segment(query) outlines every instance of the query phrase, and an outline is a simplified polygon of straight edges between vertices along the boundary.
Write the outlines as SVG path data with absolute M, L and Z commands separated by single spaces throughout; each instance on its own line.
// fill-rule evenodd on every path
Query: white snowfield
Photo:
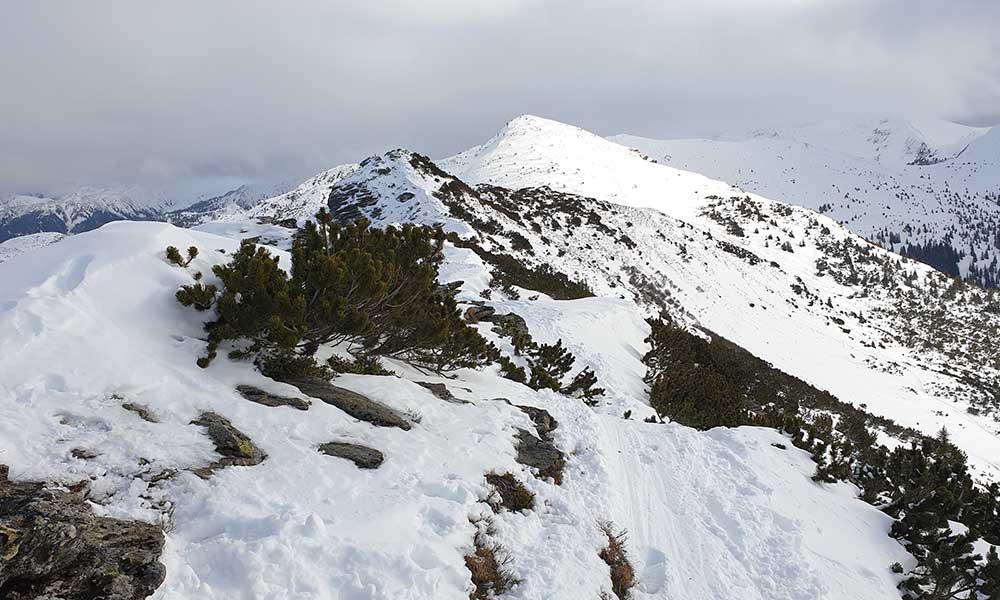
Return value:
M 903 245 L 949 242 L 956 251 L 964 253 L 958 268 L 965 277 L 972 267 L 996 270 L 1000 247 L 995 238 L 1000 228 L 1000 128 L 975 128 L 942 121 L 913 122 L 887 121 L 850 124 L 828 123 L 776 131 L 757 131 L 753 136 L 716 139 L 677 139 L 659 140 L 630 135 L 611 136 L 610 140 L 642 152 L 661 163 L 727 181 L 772 199 L 820 211 L 869 240 L 881 235 L 881 244 L 898 250 Z M 890 240 L 889 233 L 900 237 Z
M 593 366 L 610 396 L 603 412 L 556 394 L 536 392 L 487 372 L 460 371 L 455 379 L 433 379 L 392 364 L 402 377 L 343 376 L 337 382 L 412 415 L 411 431 L 372 427 L 318 401 L 306 412 L 258 405 L 242 399 L 233 388 L 242 382 L 285 395 L 300 396 L 294 388 L 263 378 L 248 364 L 219 359 L 205 371 L 194 365 L 203 348 L 202 315 L 177 304 L 172 295 L 197 270 L 207 274 L 237 246 L 237 239 L 155 223 L 120 222 L 0 263 L 0 462 L 11 466 L 11 477 L 64 483 L 90 480 L 95 509 L 109 515 L 157 521 L 165 504 L 173 508 L 166 553 L 167 578 L 154 599 L 467 599 L 470 582 L 462 557 L 471 551 L 474 528 L 469 519 L 485 514 L 485 472 L 514 472 L 538 497 L 535 511 L 495 516 L 495 540 L 510 552 L 512 572 L 522 581 L 505 598 L 545 599 L 596 598 L 610 587 L 608 567 L 597 557 L 603 541 L 596 522 L 608 519 L 629 532 L 629 547 L 639 578 L 635 598 L 775 600 L 898 599 L 891 562 L 911 563 L 909 557 L 887 533 L 890 521 L 844 486 L 812 483 L 812 461 L 772 430 L 752 428 L 699 432 L 677 425 L 649 424 L 641 376 L 646 324 L 630 301 L 602 298 L 560 302 L 545 298 L 492 302 L 500 310 L 517 310 L 540 340 L 570 340 L 579 363 Z M 514 429 L 532 427 L 526 415 L 499 399 L 546 408 L 560 422 L 554 437 L 568 459 L 562 486 L 538 479 L 514 461 Z M 269 455 L 259 466 L 226 468 L 206 482 L 182 470 L 216 458 L 203 429 L 188 423 L 206 409 L 225 416 Z M 319 443 L 354 440 L 385 452 L 386 463 L 372 472 L 317 452 Z M 450 248 L 442 279 L 463 278 L 463 297 L 472 297 L 489 279 L 472 253 Z M 187 270 L 171 266 L 162 257 L 167 245 L 200 247 L 201 254 Z M 409 380 L 442 381 L 468 405 L 445 403 Z M 161 422 L 149 423 L 120 407 L 124 401 L 146 404 Z M 182 472 L 158 486 L 145 481 L 165 468 Z M 99 455 L 90 461 L 71 457 L 72 448 L 92 449 Z

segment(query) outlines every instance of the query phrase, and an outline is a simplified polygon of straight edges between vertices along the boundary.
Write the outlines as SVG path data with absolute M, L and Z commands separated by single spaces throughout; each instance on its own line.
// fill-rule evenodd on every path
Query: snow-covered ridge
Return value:
M 817 148 L 822 148 L 841 154 L 893 166 L 941 162 L 955 158 L 971 143 L 988 132 L 990 127 L 974 127 L 941 120 L 919 120 L 882 119 L 847 123 L 843 122 L 821 122 L 802 126 L 752 132 L 747 138 L 769 137 L 801 142 Z M 731 138 L 736 141 L 742 141 L 746 138 Z
M 949 286 L 948 279 L 927 266 L 872 246 L 825 216 L 738 191 L 723 183 L 647 161 L 644 157 L 577 128 L 535 118 L 519 118 L 488 143 L 441 163 L 465 168 L 466 181 L 398 152 L 366 162 L 375 167 L 369 175 L 334 188 L 330 205 L 349 219 L 362 214 L 380 225 L 411 221 L 429 224 L 470 224 L 486 250 L 506 252 L 529 264 L 549 266 L 587 283 L 597 294 L 634 300 L 651 315 L 665 308 L 680 318 L 717 332 L 777 366 L 849 402 L 867 405 L 869 410 L 930 434 L 946 425 L 961 441 L 976 469 L 994 476 L 1000 472 L 998 429 L 990 417 L 969 415 L 967 406 L 992 407 L 991 389 L 999 379 L 988 335 L 1000 325 L 1000 318 L 982 308 L 985 294 L 971 290 L 948 300 L 930 295 Z M 399 190 L 423 189 L 420 211 L 400 214 Z M 841 253 L 849 252 L 856 267 L 846 267 Z M 924 314 L 931 306 L 943 306 L 944 313 Z M 614 173 L 612 180 L 601 179 L 603 167 Z M 641 208 L 614 203 L 624 198 Z M 634 185 L 628 173 L 641 173 Z M 933 348 L 915 340 L 933 340 Z M 484 182 L 475 190 L 466 183 Z
M 754 137 L 719 140 L 656 140 L 624 135 L 610 138 L 624 146 L 640 150 L 661 163 L 719 178 L 767 197 L 819 211 L 830 216 L 853 231 L 892 250 L 915 256 L 950 274 L 960 275 L 992 288 L 1000 284 L 1000 172 L 995 168 L 1000 160 L 1000 145 L 994 141 L 1000 133 L 994 130 L 939 123 L 933 125 L 891 122 L 860 125 L 854 130 L 836 124 L 772 132 Z M 903 151 L 903 146 L 912 146 L 907 140 L 938 144 L 925 151 L 923 164 L 913 164 L 913 155 Z M 894 144 L 893 149 L 871 150 L 875 138 Z M 933 133 L 912 133 L 918 127 Z M 887 152 L 896 158 L 888 161 Z
M 65 237 L 64 234 L 53 232 L 42 232 L 13 238 L 0 242 L 0 262 L 6 261 L 59 241 Z
M 868 243 L 826 216 L 744 192 L 726 183 L 653 162 L 643 155 L 577 128 L 533 117 L 521 117 L 486 144 L 436 164 L 420 154 L 399 149 L 320 174 L 295 189 L 191 230 L 162 223 L 114 223 L 0 263 L 0 414 L 0 463 L 11 465 L 11 477 L 82 487 L 102 515 L 167 522 L 166 580 L 154 599 L 345 598 L 468 598 L 470 581 L 464 558 L 472 549 L 476 519 L 491 518 L 490 537 L 510 553 L 510 569 L 520 581 L 504 598 L 599 598 L 610 586 L 597 521 L 610 520 L 628 531 L 638 581 L 634 598 L 898 599 L 893 562 L 908 569 L 914 561 L 888 533 L 890 518 L 858 500 L 851 485 L 813 483 L 811 459 L 773 430 L 749 427 L 698 432 L 675 424 L 643 423 L 651 413 L 643 380 L 647 315 L 662 311 L 726 337 L 782 369 L 867 410 L 931 434 L 945 424 L 979 476 L 1000 476 L 1000 436 L 988 410 L 997 375 L 998 298 Z M 178 306 L 173 293 L 198 271 L 212 284 L 212 266 L 226 262 L 242 237 L 258 237 L 289 268 L 287 219 L 302 221 L 324 205 L 341 221 L 366 216 L 379 226 L 410 222 L 439 225 L 463 239 L 447 244 L 439 282 L 455 284 L 462 308 L 473 302 L 520 315 L 539 342 L 562 340 L 608 391 L 596 409 L 550 391 L 538 391 L 499 377 L 495 367 L 439 379 L 387 360 L 399 377 L 346 375 L 335 381 L 407 415 L 411 429 L 378 428 L 315 399 L 306 411 L 249 402 L 235 390 L 242 383 L 301 401 L 309 399 L 296 388 L 268 379 L 248 364 L 219 357 L 208 370 L 194 364 L 204 350 L 203 313 Z M 548 266 L 588 284 L 597 297 L 562 302 L 525 288 L 517 299 L 491 287 L 490 253 L 507 253 L 528 267 Z M 223 415 L 268 455 L 259 465 L 221 469 L 206 482 L 189 472 L 219 458 L 201 427 L 191 423 L 206 410 Z M 517 405 L 545 409 L 558 422 L 552 441 L 568 460 L 560 486 L 519 462 L 513 436 L 534 424 Z M 493 514 L 486 505 L 489 472 L 510 472 L 537 495 L 534 510 Z M 361 444 L 386 455 L 381 467 L 367 471 L 317 450 L 331 439 Z M 169 265 L 162 255 L 166 245 L 202 250 L 187 269 Z M 441 383 L 463 403 L 447 402 L 415 382 Z M 139 403 L 156 416 L 153 423 L 122 406 Z M 478 324 L 479 332 L 509 351 L 487 322 Z
M 193 363 L 202 350 L 200 316 L 175 304 L 175 286 L 190 280 L 190 271 L 170 266 L 162 257 L 164 245 L 198 246 L 204 251 L 191 267 L 205 273 L 239 242 L 161 223 L 115 223 L 36 251 L 31 259 L 0 264 L 0 349 L 8 359 L 0 362 L 0 455 L 14 478 L 90 484 L 90 499 L 103 514 L 157 521 L 171 514 L 164 560 L 167 577 L 154 599 L 345 598 L 468 598 L 469 576 L 464 564 L 475 530 L 469 519 L 484 514 L 484 473 L 512 471 L 536 494 L 536 511 L 493 515 L 493 535 L 511 555 L 510 567 L 521 582 L 509 598 L 595 597 L 609 589 L 608 569 L 597 556 L 602 542 L 596 521 L 609 519 L 630 531 L 630 548 L 639 578 L 634 598 L 711 597 L 780 600 L 897 597 L 890 563 L 910 559 L 888 533 L 888 518 L 855 498 L 848 485 L 819 486 L 810 481 L 813 462 L 774 431 L 750 428 L 702 433 L 676 425 L 651 424 L 594 411 L 576 400 L 519 386 L 488 372 L 460 372 L 458 380 L 439 380 L 472 405 L 447 404 L 410 380 L 426 378 L 393 364 L 403 377 L 344 376 L 338 382 L 421 418 L 410 431 L 377 429 L 317 401 L 305 412 L 250 403 L 234 392 L 235 384 L 253 384 L 283 395 L 299 395 L 292 387 L 266 380 L 249 365 L 221 360 L 205 371 Z M 643 402 L 626 389 L 641 389 L 644 324 L 629 302 L 598 298 L 564 302 L 541 299 L 494 303 L 523 315 L 541 339 L 572 338 L 580 359 L 614 368 L 624 378 L 612 393 L 641 411 Z M 511 431 L 532 425 L 524 414 L 497 398 L 547 409 L 558 421 L 556 443 L 571 458 L 561 487 L 538 479 L 515 461 Z M 207 409 L 225 416 L 269 455 L 259 466 L 224 469 L 206 482 L 185 471 L 163 479 L 162 472 L 205 464 L 215 458 L 207 436 L 190 421 Z M 379 448 L 387 457 L 380 469 L 367 472 L 316 451 L 318 444 L 342 438 Z M 470 251 L 449 250 L 447 273 L 463 273 L 471 295 L 488 276 Z M 147 422 L 120 406 L 125 401 L 146 405 L 159 422 Z M 599 316 L 609 321 L 598 337 L 592 321 Z M 83 460 L 73 449 L 89 449 L 95 457 Z
M 234 215 L 233 218 L 267 218 L 277 220 L 293 219 L 301 221 L 314 215 L 320 207 L 325 205 L 328 199 L 330 191 L 335 183 L 355 172 L 360 166 L 353 164 L 337 166 L 306 180 L 295 188 L 283 194 L 261 201 L 244 215 Z

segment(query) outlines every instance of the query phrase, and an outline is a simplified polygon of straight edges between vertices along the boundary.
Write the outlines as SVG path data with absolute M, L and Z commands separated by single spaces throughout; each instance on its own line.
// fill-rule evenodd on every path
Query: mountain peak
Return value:
M 653 208 L 679 218 L 687 218 L 698 213 L 706 195 L 725 195 L 733 190 L 728 184 L 659 164 L 640 152 L 620 145 L 578 127 L 531 115 L 523 115 L 510 121 L 495 136 L 485 143 L 437 162 L 443 169 L 471 185 L 489 184 L 513 189 L 547 187 L 559 192 L 604 199 L 623 205 Z

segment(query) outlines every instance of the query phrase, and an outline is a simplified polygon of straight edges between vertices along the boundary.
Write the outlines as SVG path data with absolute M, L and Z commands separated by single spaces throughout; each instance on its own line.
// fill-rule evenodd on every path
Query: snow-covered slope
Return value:
M 0 243 L 0 262 L 4 262 L 12 259 L 18 256 L 59 241 L 65 237 L 64 234 L 52 232 L 42 232 L 9 239 Z
M 300 221 L 312 217 L 320 207 L 326 204 L 331 189 L 334 184 L 357 170 L 360 166 L 351 164 L 334 167 L 307 180 L 295 188 L 283 194 L 261 201 L 245 215 L 235 215 L 234 218 L 238 219 L 246 217 L 259 219 L 264 218 L 274 220 L 294 219 Z
M 995 477 L 1000 471 L 1000 440 L 995 420 L 998 355 L 989 337 L 998 329 L 997 296 L 970 288 L 946 293 L 952 282 L 930 268 L 874 247 L 825 217 L 734 190 L 726 184 L 645 160 L 642 156 L 579 129 L 534 117 L 521 117 L 486 144 L 439 163 L 464 177 L 464 184 L 419 156 L 400 162 L 398 153 L 377 160 L 380 167 L 364 186 L 352 181 L 347 195 L 335 187 L 333 209 L 341 208 L 345 197 L 361 200 L 352 206 L 381 226 L 415 217 L 396 214 L 399 190 L 421 189 L 415 197 L 443 199 L 450 213 L 421 210 L 420 223 L 473 224 L 485 248 L 510 253 L 529 264 L 546 264 L 588 283 L 597 294 L 633 299 L 652 313 L 666 309 L 732 340 L 779 367 L 843 399 L 930 434 L 945 426 L 956 436 L 979 472 Z M 518 194 L 506 189 L 470 189 L 466 182 L 535 188 Z
M 948 273 L 963 276 L 992 288 L 1000 284 L 1000 172 L 995 168 L 1000 159 L 997 131 L 945 123 L 913 123 L 889 121 L 852 126 L 826 124 L 787 130 L 760 132 L 748 138 L 716 140 L 653 140 L 624 134 L 610 139 L 643 152 L 663 164 L 703 173 L 771 198 L 823 212 L 855 232 L 886 247 L 919 258 Z
M 188 227 L 202 223 L 229 219 L 236 215 L 241 215 L 255 206 L 261 201 L 281 193 L 288 189 L 284 184 L 268 185 L 254 185 L 244 184 L 221 195 L 198 201 L 185 207 L 168 211 L 163 216 L 166 221 L 182 226 Z
M 1000 439 L 996 420 L 999 353 L 990 340 L 1000 325 L 997 296 L 971 288 L 952 288 L 952 282 L 929 267 L 874 247 L 824 216 L 745 193 L 725 183 L 650 161 L 641 154 L 574 127 L 527 115 L 514 120 L 486 144 L 436 163 L 404 150 L 370 158 L 344 176 L 320 177 L 298 189 L 297 198 L 327 198 L 329 208 L 343 221 L 365 216 L 379 226 L 404 222 L 438 224 L 465 237 L 472 232 L 486 250 L 508 253 L 527 264 L 547 265 L 585 282 L 599 295 L 636 301 L 648 315 L 666 309 L 679 318 L 723 335 L 780 368 L 859 406 L 931 435 L 945 425 L 968 454 L 976 471 L 993 478 L 1000 474 Z M 279 198 L 259 205 L 272 207 L 267 216 L 308 217 L 298 201 L 291 212 L 281 212 Z
M 848 123 L 840 122 L 820 122 L 802 126 L 771 130 L 756 130 L 749 137 L 768 137 L 799 141 L 808 145 L 861 159 L 893 166 L 916 164 L 929 164 L 950 160 L 962 152 L 971 142 L 988 132 L 989 128 L 966 126 L 946 121 L 934 120 L 910 121 L 895 119 L 883 119 Z
M 15 478 L 89 484 L 91 500 L 104 515 L 171 521 L 165 556 L 168 577 L 153 598 L 468 598 L 469 575 L 462 558 L 470 551 L 475 529 L 469 519 L 486 513 L 484 472 L 513 471 L 538 495 L 535 511 L 495 515 L 492 536 L 510 552 L 510 568 L 521 581 L 505 598 L 590 598 L 610 589 L 607 566 L 597 557 L 602 541 L 596 521 L 609 519 L 630 531 L 630 547 L 639 577 L 635 598 L 742 598 L 772 600 L 898 597 L 889 564 L 910 559 L 887 533 L 888 518 L 855 498 L 848 485 L 820 486 L 808 479 L 814 467 L 804 452 L 774 446 L 786 440 L 771 430 L 748 428 L 700 433 L 682 426 L 651 424 L 589 409 L 579 401 L 517 385 L 488 372 L 462 371 L 456 380 L 440 380 L 471 405 L 446 403 L 408 380 L 415 375 L 395 364 L 403 377 L 344 376 L 337 381 L 419 418 L 410 431 L 372 427 L 317 401 L 305 412 L 250 403 L 233 391 L 237 383 L 253 384 L 283 395 L 299 396 L 294 388 L 265 379 L 248 364 L 220 361 L 207 371 L 193 364 L 203 347 L 199 315 L 176 304 L 172 292 L 191 275 L 161 258 L 166 244 L 233 251 L 238 241 L 158 223 L 113 223 L 0 266 L 0 354 L 0 456 Z M 580 358 L 619 372 L 613 393 L 638 409 L 644 324 L 630 302 L 597 298 L 562 302 L 539 298 L 496 307 L 517 310 L 542 337 L 574 337 Z M 546 408 L 558 421 L 555 440 L 569 458 L 562 486 L 536 479 L 514 460 L 513 428 L 532 426 L 526 415 L 497 397 Z M 226 416 L 269 455 L 259 466 L 227 468 L 205 482 L 182 469 L 209 463 L 215 455 L 201 428 L 188 423 L 206 409 Z M 317 446 L 332 439 L 354 440 L 383 450 L 387 460 L 377 471 L 365 471 L 316 451 Z M 476 295 L 489 276 L 471 251 L 450 249 L 445 273 L 464 274 L 463 295 Z M 123 401 L 146 405 L 159 422 L 148 422 L 122 408 Z M 226 255 L 208 250 L 190 267 L 204 272 Z M 599 333 L 592 326 L 597 314 L 608 321 Z M 73 449 L 87 449 L 96 457 L 84 459 Z
M 857 406 L 928 434 L 946 426 L 979 478 L 1000 479 L 998 424 L 1000 298 L 870 244 L 827 217 L 665 165 L 578 128 L 533 117 L 520 117 L 484 145 L 437 162 L 401 149 L 322 173 L 293 190 L 190 230 L 163 223 L 116 222 L 0 263 L 0 459 L 14 479 L 47 481 L 82 491 L 102 515 L 167 523 L 166 579 L 153 598 L 469 598 L 470 574 L 465 562 L 478 532 L 504 548 L 517 583 L 503 598 L 597 598 L 610 593 L 610 573 L 597 553 L 607 541 L 597 523 L 609 520 L 627 531 L 638 580 L 634 598 L 898 599 L 893 562 L 908 570 L 915 562 L 889 534 L 890 518 L 856 498 L 852 485 L 813 483 L 814 462 L 774 430 L 750 427 L 699 432 L 673 423 L 651 423 L 644 367 L 648 316 L 664 311 L 683 324 L 726 337 L 774 365 Z M 288 267 L 289 218 L 300 222 L 325 205 L 342 222 L 365 216 L 377 226 L 413 222 L 440 226 L 450 234 L 439 282 L 455 284 L 460 307 L 476 303 L 521 317 L 537 342 L 562 341 L 608 392 L 595 405 L 503 379 L 495 366 L 436 378 L 387 359 L 396 376 L 342 375 L 334 381 L 404 414 L 410 429 L 375 427 L 314 398 L 306 411 L 249 402 L 235 388 L 247 384 L 285 397 L 308 400 L 297 388 L 263 377 L 251 364 L 220 357 L 206 370 L 194 364 L 205 348 L 202 313 L 178 305 L 173 293 L 199 271 L 213 284 L 212 265 L 226 262 L 243 237 L 258 238 Z M 259 465 L 222 468 L 205 481 L 191 472 L 219 458 L 203 428 L 191 423 L 207 410 L 225 417 L 268 456 Z M 536 425 L 520 407 L 544 408 L 557 422 L 550 439 L 567 460 L 560 485 L 520 463 L 514 437 Z M 524 268 L 548 268 L 587 284 L 596 297 L 560 301 L 532 288 L 498 285 L 502 253 Z M 534 510 L 494 513 L 487 504 L 489 472 L 511 472 L 537 495 Z M 383 465 L 368 471 L 317 450 L 331 440 L 361 444 L 385 454 Z M 169 265 L 163 254 L 166 245 L 202 250 L 188 269 Z M 510 355 L 510 343 L 481 321 L 478 330 Z M 458 401 L 449 401 L 415 382 L 443 384 Z M 128 403 L 145 406 L 155 423 L 123 407 Z

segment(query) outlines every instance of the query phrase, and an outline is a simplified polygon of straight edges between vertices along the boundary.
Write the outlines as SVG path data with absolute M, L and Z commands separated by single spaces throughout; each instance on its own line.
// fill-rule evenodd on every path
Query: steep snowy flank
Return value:
M 915 139 L 944 140 L 924 153 L 925 160 L 908 159 L 888 160 L 864 151 L 867 141 L 836 128 L 818 126 L 735 140 L 654 140 L 624 135 L 611 138 L 622 145 L 640 150 L 662 163 L 719 178 L 767 197 L 819 211 L 866 238 L 895 251 L 917 258 L 947 273 L 962 276 L 991 288 L 1000 284 L 1000 174 L 994 167 L 1000 159 L 1000 145 L 990 142 L 997 137 L 994 132 L 955 125 L 950 135 L 923 136 Z M 898 131 L 885 139 L 898 141 L 907 137 Z
M 304 398 L 296 388 L 264 378 L 250 364 L 219 359 L 207 370 L 194 365 L 204 346 L 199 313 L 179 307 L 172 294 L 196 270 L 206 273 L 237 247 L 237 240 L 157 223 L 115 223 L 35 251 L 31 258 L 0 264 L 0 377 L 0 458 L 14 479 L 45 480 L 84 490 L 101 515 L 170 523 L 164 557 L 166 579 L 153 598 L 468 598 L 470 581 L 463 557 L 472 551 L 473 522 L 487 516 L 485 473 L 510 471 L 536 494 L 535 510 L 493 514 L 491 537 L 509 552 L 511 573 L 520 581 L 505 598 L 590 598 L 610 591 L 609 570 L 597 555 L 604 542 L 596 523 L 609 519 L 630 532 L 629 547 L 639 579 L 634 598 L 714 598 L 785 599 L 899 598 L 889 564 L 912 560 L 888 534 L 889 518 L 856 499 L 850 486 L 813 484 L 811 460 L 774 431 L 750 427 L 701 433 L 683 426 L 652 424 L 589 408 L 578 400 L 516 384 L 487 371 L 459 371 L 455 379 L 429 378 L 398 364 L 388 365 L 402 377 L 344 375 L 335 383 L 379 400 L 413 419 L 410 431 L 374 427 L 314 399 L 306 411 L 252 403 L 234 389 L 244 383 L 284 397 Z M 559 301 L 525 293 L 522 300 L 491 299 L 497 311 L 517 311 L 538 337 L 573 339 L 578 358 L 597 367 L 615 403 L 645 414 L 640 357 L 647 331 L 637 308 L 628 301 L 605 298 Z M 554 441 L 568 459 L 561 486 L 539 478 L 515 460 L 514 432 L 535 426 L 515 404 L 545 408 L 555 419 Z M 207 411 L 223 416 L 267 456 L 259 465 L 223 468 L 205 481 L 189 471 L 218 459 L 204 428 L 192 423 Z M 442 282 L 461 276 L 460 298 L 478 298 L 490 279 L 486 266 L 471 250 L 449 247 Z M 333 439 L 376 447 L 386 457 L 379 469 L 365 470 L 316 450 Z M 203 250 L 187 270 L 171 266 L 162 257 L 166 244 Z M 463 403 L 447 402 L 410 380 L 442 382 Z
M 294 219 L 299 221 L 312 217 L 321 206 L 325 205 L 332 186 L 338 181 L 356 171 L 359 167 L 353 164 L 337 166 L 307 180 L 292 190 L 280 195 L 261 201 L 249 211 L 245 216 L 258 219 L 265 218 L 276 221 L 290 219 Z M 242 218 L 242 216 L 234 216 L 234 218 Z
M 972 141 L 959 156 L 960 161 L 972 163 L 982 163 L 984 166 L 989 165 L 996 165 L 1000 160 L 1000 128 L 994 127 L 985 134 Z

